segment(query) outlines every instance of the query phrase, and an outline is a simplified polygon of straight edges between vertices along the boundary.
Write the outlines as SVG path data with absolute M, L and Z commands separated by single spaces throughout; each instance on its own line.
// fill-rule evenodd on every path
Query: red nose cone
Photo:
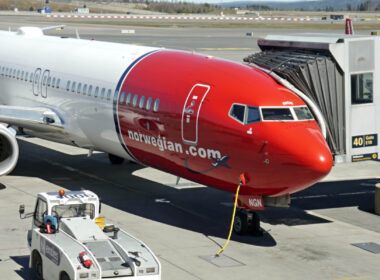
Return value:
M 322 151 L 318 154 L 317 155 L 315 160 L 311 162 L 311 169 L 317 174 L 315 175 L 319 175 L 322 177 L 326 176 L 330 171 L 332 167 L 333 163 L 332 156 L 329 150 L 326 149 L 325 151 Z
M 268 143 L 263 152 L 267 152 L 268 163 L 263 169 L 267 178 L 263 183 L 271 184 L 266 187 L 271 190 L 266 195 L 283 195 L 295 193 L 308 187 L 319 181 L 329 173 L 333 164 L 332 156 L 327 144 L 321 133 L 319 128 L 315 122 L 299 123 L 289 123 L 289 124 L 278 123 L 268 124 L 279 134 L 275 135 L 267 135 Z M 281 134 L 281 137 L 276 136 Z
M 291 193 L 299 191 L 316 183 L 327 175 L 331 170 L 333 163 L 332 155 L 322 135 L 319 136 L 315 133 L 305 133 L 296 146 L 292 149 L 293 155 L 294 171 L 298 179 L 293 178 L 295 183 L 294 188 L 290 191 Z

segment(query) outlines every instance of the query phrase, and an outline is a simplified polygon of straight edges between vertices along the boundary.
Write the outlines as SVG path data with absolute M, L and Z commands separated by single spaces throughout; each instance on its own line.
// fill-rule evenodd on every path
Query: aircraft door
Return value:
M 185 102 L 182 114 L 182 122 L 181 126 L 182 134 L 182 139 L 185 144 L 196 145 L 198 141 L 198 120 L 200 111 L 203 101 L 210 89 L 210 85 L 199 84 L 195 84 L 189 93 Z
M 41 68 L 37 68 L 34 73 L 33 84 L 32 83 L 33 93 L 36 96 L 40 95 L 39 94 L 41 89 L 40 88 L 40 82 L 41 72 Z
M 43 73 L 41 80 L 42 85 L 41 83 L 40 87 L 41 91 L 40 92 L 42 97 L 45 98 L 47 97 L 48 82 L 50 77 L 50 70 L 45 70 Z

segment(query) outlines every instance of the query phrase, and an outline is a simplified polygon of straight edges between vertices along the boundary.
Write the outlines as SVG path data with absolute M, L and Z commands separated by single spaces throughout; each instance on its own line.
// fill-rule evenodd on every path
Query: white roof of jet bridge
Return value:
M 377 36 L 365 35 L 356 35 L 336 34 L 314 33 L 298 33 L 300 34 L 286 35 L 267 35 L 264 40 L 283 41 L 301 42 L 320 43 L 325 43 L 327 44 L 336 43 L 345 39 L 373 39 L 378 38 Z

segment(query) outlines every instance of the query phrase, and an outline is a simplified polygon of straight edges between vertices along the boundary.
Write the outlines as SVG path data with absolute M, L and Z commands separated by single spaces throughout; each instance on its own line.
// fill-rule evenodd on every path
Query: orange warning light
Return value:
M 62 198 L 65 194 L 65 191 L 62 189 L 60 189 L 58 193 Z

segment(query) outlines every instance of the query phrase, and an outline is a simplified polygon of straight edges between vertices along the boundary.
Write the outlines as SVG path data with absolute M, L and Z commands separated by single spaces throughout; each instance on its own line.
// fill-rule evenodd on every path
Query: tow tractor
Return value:
M 112 279 L 117 278 L 118 280 L 133 279 L 156 280 L 161 279 L 161 265 L 154 253 L 145 244 L 114 225 L 105 225 L 104 218 L 100 216 L 101 204 L 98 196 L 89 190 L 79 191 L 67 191 L 61 190 L 57 192 L 44 192 L 38 194 L 34 213 L 25 214 L 25 206 L 21 205 L 19 211 L 21 218 L 33 217 L 32 229 L 28 231 L 27 239 L 31 254 L 29 265 L 36 279 L 56 280 L 99 279 Z

